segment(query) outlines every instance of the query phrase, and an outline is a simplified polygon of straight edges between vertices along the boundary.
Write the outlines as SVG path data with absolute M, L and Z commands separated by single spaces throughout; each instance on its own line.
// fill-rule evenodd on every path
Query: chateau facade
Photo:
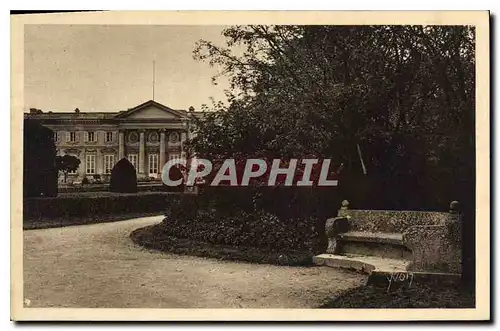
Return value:
M 90 182 L 97 181 L 108 181 L 113 167 L 120 159 L 126 158 L 133 164 L 136 169 L 139 180 L 149 179 L 161 180 L 161 171 L 165 163 L 170 159 L 185 158 L 184 142 L 189 138 L 189 128 L 191 116 L 200 116 L 202 112 L 195 112 L 192 106 L 189 111 L 172 109 L 155 101 L 151 100 L 125 111 L 113 112 L 81 112 L 77 109 L 72 112 L 44 112 L 38 109 L 30 109 L 30 113 L 25 113 L 25 118 L 38 120 L 41 124 L 53 130 L 56 147 L 58 155 L 72 155 L 80 159 L 80 164 L 78 170 L 67 175 L 67 183 L 79 183 L 86 177 Z

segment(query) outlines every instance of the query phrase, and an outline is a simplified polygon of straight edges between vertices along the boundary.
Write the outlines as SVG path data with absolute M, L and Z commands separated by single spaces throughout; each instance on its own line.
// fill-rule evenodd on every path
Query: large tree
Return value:
M 475 29 L 469 26 L 288 26 L 236 26 L 225 29 L 226 45 L 220 46 L 208 41 L 200 41 L 194 52 L 195 57 L 221 69 L 220 74 L 229 77 L 228 103 L 216 103 L 211 107 L 214 112 L 196 125 L 197 136 L 189 144 L 192 151 L 213 158 L 241 156 L 298 157 L 312 156 L 333 158 L 341 167 L 339 199 L 349 198 L 355 207 L 429 209 L 445 210 L 451 200 L 460 200 L 466 218 L 464 226 L 464 278 L 474 285 L 475 190 Z
M 63 173 L 64 177 L 64 181 L 66 184 L 67 176 L 68 172 L 72 172 L 77 170 L 79 166 L 81 161 L 76 157 L 75 156 L 66 154 L 67 155 L 60 156 L 56 156 L 56 166 L 58 170 L 59 171 Z
M 230 89 L 226 92 L 229 102 L 213 104 L 212 113 L 196 125 L 197 136 L 190 143 L 192 150 L 203 156 L 218 158 L 241 156 L 298 157 L 311 156 L 331 158 L 343 165 L 344 183 L 369 183 L 368 195 L 377 199 L 361 199 L 360 185 L 347 185 L 355 189 L 344 194 L 360 203 L 405 208 L 444 208 L 451 199 L 469 200 L 473 189 L 474 161 L 474 28 L 465 26 L 234 26 L 223 30 L 228 42 L 223 48 L 208 41 L 199 41 L 194 56 L 222 69 L 220 73 L 229 77 Z

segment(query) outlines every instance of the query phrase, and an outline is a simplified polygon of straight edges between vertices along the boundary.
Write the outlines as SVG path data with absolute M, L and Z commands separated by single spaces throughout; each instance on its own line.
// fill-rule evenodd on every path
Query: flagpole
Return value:
M 152 99 L 154 102 L 155 94 L 155 61 L 153 61 L 153 76 L 152 93 Z

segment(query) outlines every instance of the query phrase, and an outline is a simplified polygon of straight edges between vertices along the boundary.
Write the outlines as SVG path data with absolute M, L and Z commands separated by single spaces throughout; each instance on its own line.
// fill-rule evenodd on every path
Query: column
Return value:
M 96 149 L 96 169 L 95 173 L 100 175 L 104 174 L 104 155 L 101 150 L 102 149 Z
M 125 150 L 124 136 L 124 132 L 125 131 L 121 130 L 119 132 L 119 150 L 118 157 L 120 161 L 125 155 L 124 156 Z
M 185 158 L 184 151 L 184 138 L 185 136 L 184 131 L 179 131 L 178 134 L 179 132 L 180 148 L 180 156 L 181 158 Z
M 143 129 L 139 130 L 140 135 L 139 144 L 139 155 L 138 166 L 139 176 L 143 178 L 145 174 L 144 170 L 145 158 L 145 133 Z
M 165 129 L 160 129 L 160 138 L 159 157 L 159 169 L 158 174 L 159 172 L 159 178 L 161 178 L 161 174 L 165 163 Z

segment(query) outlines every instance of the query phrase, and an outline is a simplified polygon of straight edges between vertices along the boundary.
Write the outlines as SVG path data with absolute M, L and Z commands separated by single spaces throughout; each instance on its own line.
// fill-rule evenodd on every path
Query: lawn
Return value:
M 382 284 L 378 285 L 373 284 L 349 290 L 337 297 L 327 301 L 321 308 L 474 308 L 475 304 L 474 295 L 459 285 L 443 284 L 435 282 L 414 282 L 411 287 L 402 287 L 391 289 L 387 292 L 387 286 Z

